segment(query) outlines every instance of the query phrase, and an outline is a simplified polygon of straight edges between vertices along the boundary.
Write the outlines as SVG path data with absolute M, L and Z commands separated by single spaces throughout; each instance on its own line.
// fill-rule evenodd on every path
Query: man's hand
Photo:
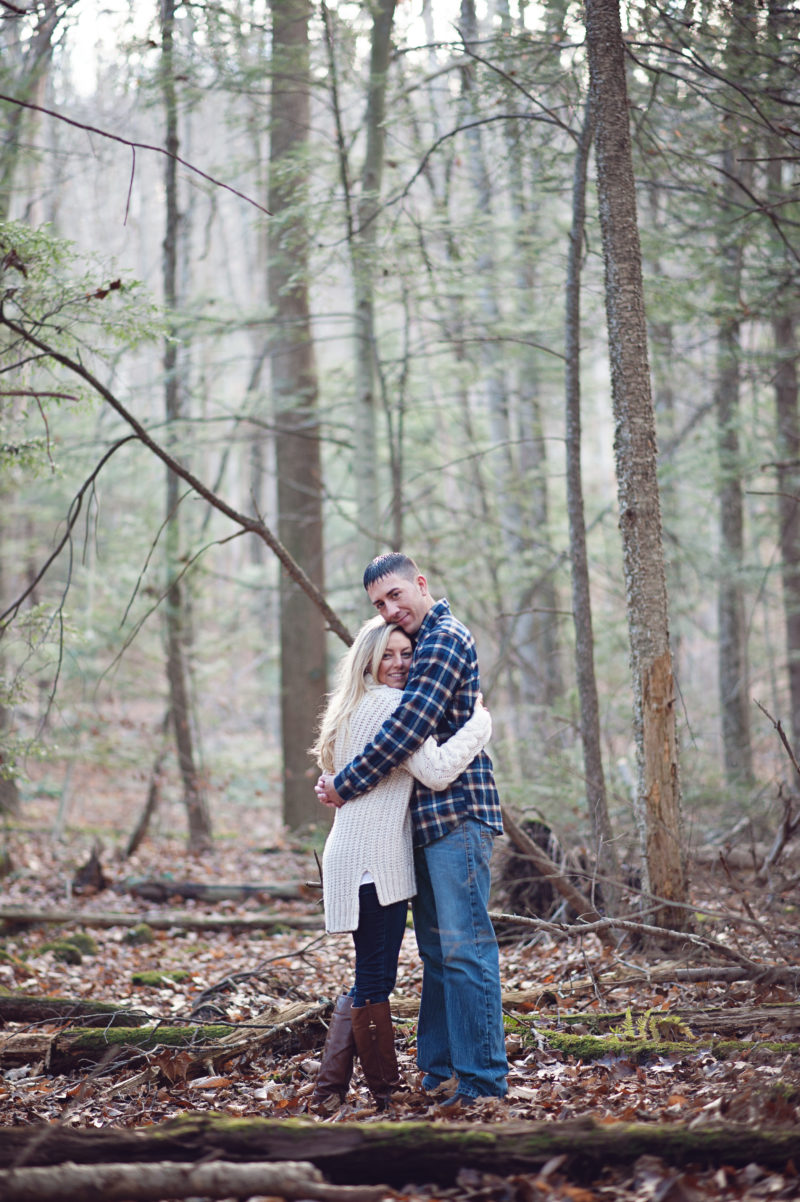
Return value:
M 338 794 L 333 785 L 334 776 L 331 774 L 321 774 L 315 787 L 315 792 L 320 803 L 335 808 L 339 808 L 346 803 Z

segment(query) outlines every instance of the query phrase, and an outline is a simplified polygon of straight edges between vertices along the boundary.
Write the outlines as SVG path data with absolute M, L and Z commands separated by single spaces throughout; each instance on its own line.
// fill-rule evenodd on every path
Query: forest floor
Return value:
M 684 1047 L 636 1053 L 634 1036 L 646 1033 L 648 1015 L 675 1016 L 701 1011 L 743 1011 L 798 1003 L 796 988 L 763 980 L 680 980 L 679 967 L 703 962 L 680 942 L 660 952 L 628 944 L 611 954 L 594 936 L 558 938 L 532 929 L 521 940 L 501 944 L 502 989 L 528 997 L 508 1014 L 509 1094 L 503 1101 L 486 1099 L 468 1111 L 451 1115 L 421 1092 L 414 1057 L 414 1018 L 398 1019 L 398 1056 L 409 1087 L 386 1114 L 377 1114 L 357 1070 L 346 1104 L 324 1120 L 308 1112 L 324 1031 L 318 1020 L 298 1029 L 291 1041 L 260 1047 L 215 1071 L 187 1077 L 140 1073 L 143 1059 L 133 1051 L 104 1066 L 54 1074 L 41 1061 L 8 1067 L 0 1058 L 0 1128 L 46 1123 L 89 1128 L 150 1126 L 189 1112 L 220 1112 L 244 1118 L 303 1118 L 332 1125 L 407 1120 L 488 1124 L 518 1120 L 557 1123 L 586 1116 L 603 1123 L 630 1121 L 695 1129 L 721 1122 L 741 1125 L 743 1139 L 751 1129 L 800 1130 L 800 1057 L 766 1019 L 743 1034 L 740 1046 L 723 1058 L 686 1029 Z M 351 982 L 352 950 L 350 936 L 326 936 L 320 929 L 188 930 L 177 925 L 152 932 L 152 942 L 137 942 L 127 927 L 84 926 L 96 948 L 75 964 L 64 963 L 44 945 L 67 932 L 46 925 L 7 925 L 0 937 L 0 991 L 125 1003 L 168 1025 L 210 1016 L 232 1027 L 292 1003 L 333 998 Z M 186 915 L 260 915 L 266 910 L 319 920 L 322 910 L 313 897 L 287 902 L 264 896 L 208 903 L 172 898 L 158 906 L 129 892 L 130 880 L 153 877 L 213 884 L 256 884 L 315 880 L 314 846 L 290 839 L 263 807 L 221 815 L 213 853 L 194 858 L 176 836 L 181 812 L 163 813 L 138 853 L 126 861 L 120 852 L 136 816 L 130 801 L 109 788 L 100 775 L 77 781 L 80 811 L 55 839 L 58 799 L 41 795 L 26 801 L 21 819 L 4 832 L 10 870 L 3 883 L 2 907 L 142 915 L 172 907 Z M 561 1157 L 529 1177 L 467 1173 L 449 1188 L 421 1183 L 406 1186 L 404 1197 L 531 1202 L 536 1198 L 594 1200 L 654 1199 L 659 1202 L 800 1197 L 800 1165 L 673 1164 L 645 1155 L 632 1163 L 608 1166 L 592 1181 L 571 1179 Z M 757 884 L 753 872 L 694 868 L 691 889 L 700 929 L 764 965 L 800 964 L 800 907 L 788 867 L 786 876 L 774 873 L 769 887 Z M 608 1052 L 588 1060 L 553 1047 L 535 1033 L 542 1027 L 557 1029 L 571 1014 L 573 1035 L 595 1030 L 597 1015 L 617 1013 Z M 398 1014 L 413 1014 L 422 978 L 411 929 L 403 945 L 396 995 Z M 71 882 L 98 838 L 107 888 L 78 896 Z M 609 980 L 613 967 L 644 970 L 625 982 Z M 134 974 L 154 970 L 162 975 L 152 984 L 134 984 Z M 6 1039 L 24 1027 L 8 1023 L 0 1038 L 0 1055 Z

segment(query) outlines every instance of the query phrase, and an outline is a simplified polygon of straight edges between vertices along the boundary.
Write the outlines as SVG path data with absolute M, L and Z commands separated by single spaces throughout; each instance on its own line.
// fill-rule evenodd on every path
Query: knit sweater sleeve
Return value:
M 434 791 L 442 791 L 462 773 L 477 754 L 491 738 L 492 722 L 490 712 L 482 706 L 477 706 L 470 718 L 445 742 L 439 745 L 433 737 L 428 737 L 420 747 L 402 764 L 415 778 Z

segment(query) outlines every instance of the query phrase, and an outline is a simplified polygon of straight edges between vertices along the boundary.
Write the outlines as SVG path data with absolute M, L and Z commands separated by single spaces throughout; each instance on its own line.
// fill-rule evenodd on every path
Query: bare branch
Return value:
M 263 521 L 239 512 L 212 491 L 154 440 L 145 428 L 111 391 L 84 365 L 52 347 L 7 317 L 0 301 L 0 323 L 26 342 L 66 368 L 90 385 L 123 419 L 142 443 L 209 504 L 244 530 L 258 536 L 277 557 L 289 577 L 296 582 L 322 613 L 330 629 L 348 646 L 352 643 L 352 636 L 320 591 L 276 536 Z M 30 588 L 0 616 L 0 624 L 12 611 L 16 612 L 25 596 L 30 592 Z M 38 581 L 56 557 L 56 551 L 36 579 Z
M 83 123 L 42 106 L 0 93 L 0 100 L 12 105 L 41 113 L 74 127 L 129 147 L 132 152 L 132 164 L 125 218 L 126 222 L 135 171 L 135 153 L 137 149 L 146 150 L 172 158 L 189 171 L 217 187 L 225 189 L 267 215 L 272 215 L 268 209 L 232 186 L 206 173 L 192 164 L 161 146 L 133 141 L 105 130 Z

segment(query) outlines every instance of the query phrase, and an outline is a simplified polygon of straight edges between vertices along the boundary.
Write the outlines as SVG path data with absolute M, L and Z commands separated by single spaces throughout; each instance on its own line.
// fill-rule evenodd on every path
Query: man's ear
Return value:
M 419 574 L 416 579 L 419 588 L 422 595 L 426 595 L 428 591 L 427 581 L 425 575 Z

